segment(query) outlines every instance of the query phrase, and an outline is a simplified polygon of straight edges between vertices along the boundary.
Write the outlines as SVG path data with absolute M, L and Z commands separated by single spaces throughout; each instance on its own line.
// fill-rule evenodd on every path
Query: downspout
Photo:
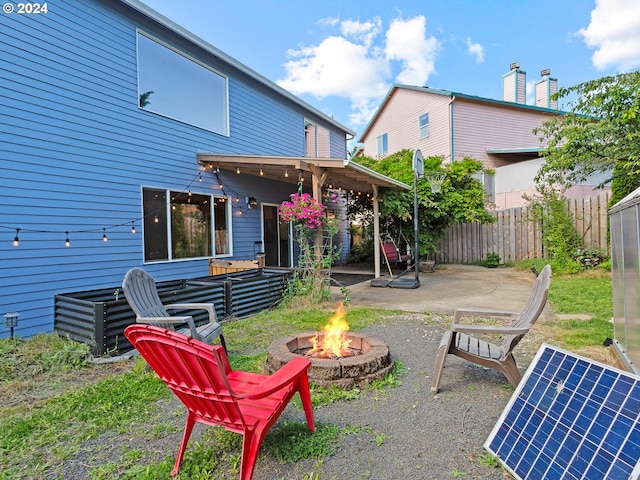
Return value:
M 450 132 L 450 153 L 451 163 L 453 163 L 455 159 L 454 153 L 455 155 L 454 134 L 454 106 L 453 104 L 456 98 L 453 94 L 449 103 L 449 110 Z

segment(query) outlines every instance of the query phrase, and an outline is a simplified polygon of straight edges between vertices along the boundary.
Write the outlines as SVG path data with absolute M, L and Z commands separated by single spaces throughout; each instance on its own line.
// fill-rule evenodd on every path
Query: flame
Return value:
M 313 346 L 305 355 L 326 358 L 350 356 L 349 347 L 352 339 L 348 339 L 346 333 L 349 329 L 349 325 L 345 318 L 347 313 L 344 305 L 340 302 L 337 306 L 335 314 L 330 318 L 328 323 L 323 328 L 324 333 L 318 332 L 310 340 Z

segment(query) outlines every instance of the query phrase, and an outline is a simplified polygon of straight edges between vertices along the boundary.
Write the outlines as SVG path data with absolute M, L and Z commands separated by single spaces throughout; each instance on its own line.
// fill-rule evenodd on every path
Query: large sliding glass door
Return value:
M 263 204 L 262 208 L 263 218 L 264 251 L 265 255 L 265 266 L 292 267 L 291 256 L 291 248 L 292 248 L 289 223 L 281 221 L 278 214 L 278 207 L 276 206 Z

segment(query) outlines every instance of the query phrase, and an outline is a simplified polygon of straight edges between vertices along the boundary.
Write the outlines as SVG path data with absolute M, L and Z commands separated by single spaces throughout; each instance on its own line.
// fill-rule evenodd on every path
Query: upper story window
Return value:
M 378 156 L 385 155 L 388 153 L 388 137 L 387 133 L 384 133 L 376 138 L 377 150 L 377 154 Z
M 330 134 L 329 130 L 310 121 L 305 120 L 305 156 L 309 157 L 326 158 L 330 158 Z
M 419 124 L 420 140 L 429 136 L 429 115 L 430 114 L 426 113 L 419 116 Z
M 225 198 L 206 195 L 151 188 L 143 188 L 144 238 L 144 256 L 146 262 L 201 258 L 230 254 L 231 249 L 230 222 L 230 202 Z
M 228 135 L 228 95 L 227 78 L 180 52 L 138 31 L 137 40 L 138 74 L 138 103 L 140 108 L 223 135 Z

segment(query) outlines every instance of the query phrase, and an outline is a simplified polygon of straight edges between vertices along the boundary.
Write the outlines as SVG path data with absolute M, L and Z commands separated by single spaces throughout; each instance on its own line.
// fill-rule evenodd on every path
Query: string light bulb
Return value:
M 262 166 L 260 169 L 260 176 L 264 176 L 264 172 Z
M 199 173 L 198 180 L 201 184 L 202 180 L 202 176 L 200 172 Z
M 106 233 L 106 228 L 103 228 L 103 242 L 107 242 L 108 240 Z
M 236 170 L 236 174 L 240 174 L 240 168 L 238 163 Z
M 66 232 L 65 245 L 67 247 L 71 246 L 70 245 L 69 233 L 68 231 Z
M 285 178 L 288 178 L 289 177 L 288 168 L 286 168 L 285 171 Z
M 16 234 L 13 241 L 13 246 L 17 247 L 18 245 L 19 247 L 19 234 L 20 228 L 16 228 Z
M 136 233 L 135 224 L 133 220 L 132 223 L 131 233 L 134 234 Z

